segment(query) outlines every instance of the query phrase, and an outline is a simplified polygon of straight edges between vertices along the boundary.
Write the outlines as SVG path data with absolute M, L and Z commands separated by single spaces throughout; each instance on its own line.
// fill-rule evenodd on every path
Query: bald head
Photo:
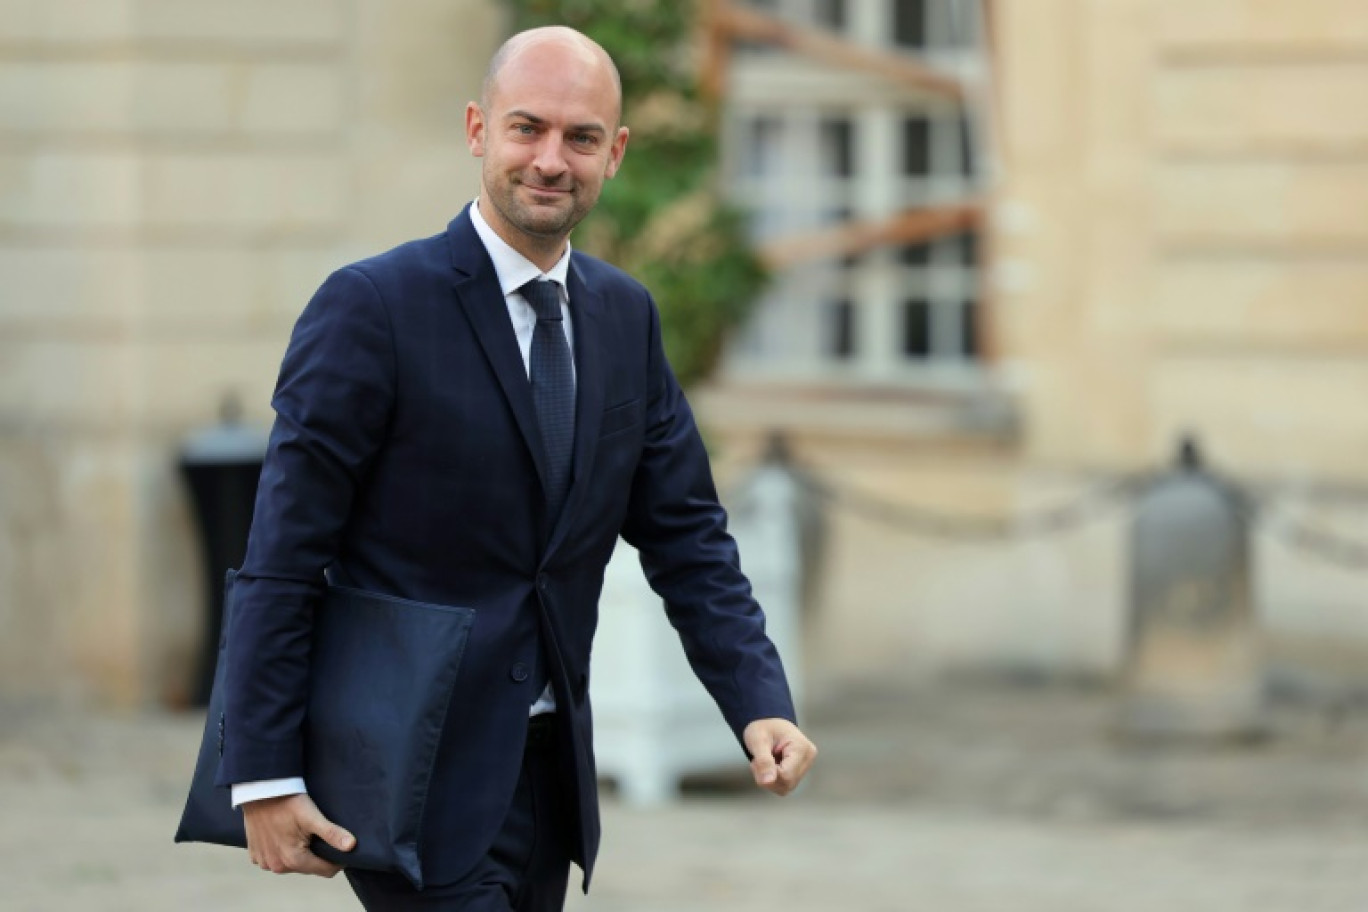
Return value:
M 483 81 L 480 103 L 488 111 L 497 91 L 499 80 L 506 67 L 524 55 L 542 50 L 554 50 L 578 57 L 585 65 L 602 69 L 611 79 L 614 95 L 614 103 L 620 120 L 622 87 L 619 71 L 608 53 L 596 42 L 576 30 L 562 26 L 547 26 L 527 30 L 510 37 L 496 52 L 491 59 Z
M 493 55 L 479 101 L 466 104 L 467 145 L 474 156 L 482 159 L 480 212 L 499 236 L 544 271 L 554 264 L 563 252 L 569 233 L 596 205 L 604 182 L 615 175 L 625 152 L 630 130 L 621 125 L 621 81 L 614 63 L 598 44 L 570 28 L 552 27 L 526 31 L 511 38 Z

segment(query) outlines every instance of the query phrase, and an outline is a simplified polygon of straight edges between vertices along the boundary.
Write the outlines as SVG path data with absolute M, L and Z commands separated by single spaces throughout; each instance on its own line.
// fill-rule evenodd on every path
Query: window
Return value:
M 901 312 L 901 355 L 910 361 L 948 363 L 977 360 L 980 354 L 977 342 L 976 278 L 978 247 L 977 232 L 969 231 L 956 236 L 940 238 L 926 244 L 906 246 L 900 249 L 898 261 L 902 268 L 901 285 L 910 292 Z
M 893 40 L 895 45 L 900 48 L 916 50 L 924 49 L 927 45 L 927 21 L 925 0 L 892 0 L 893 24 Z
M 925 266 L 930 263 L 932 246 L 926 243 L 907 245 L 901 248 L 899 252 L 899 259 L 902 264 L 908 266 Z
M 961 115 L 958 120 L 959 138 L 960 171 L 966 178 L 973 177 L 977 172 L 974 151 L 974 138 L 973 127 L 968 117 Z
M 970 231 L 960 235 L 951 241 L 956 247 L 955 259 L 958 264 L 971 268 L 978 265 L 978 233 Z
M 931 153 L 931 121 L 924 116 L 906 118 L 903 123 L 903 172 L 906 177 L 923 177 L 930 174 L 932 162 Z
M 856 353 L 856 315 L 854 303 L 846 298 L 831 303 L 828 308 L 829 324 L 827 336 L 828 342 L 828 354 L 836 360 L 850 360 Z
M 970 3 L 965 0 L 939 0 L 941 22 L 937 30 L 942 44 L 950 48 L 961 49 L 970 49 L 974 47 L 976 40 L 977 17 Z
M 978 307 L 977 302 L 971 299 L 964 302 L 960 309 L 961 319 L 960 346 L 960 354 L 966 359 L 977 359 L 981 353 L 978 344 Z
M 918 206 L 963 200 L 976 194 L 977 174 L 971 135 L 965 120 L 959 113 L 940 105 L 930 105 L 920 108 L 910 108 L 900 111 L 898 163 L 903 180 L 900 185 L 900 203 L 905 206 Z
M 832 207 L 826 211 L 822 220 L 822 224 L 838 224 L 850 221 L 854 218 L 854 213 L 851 207 L 845 204 L 840 204 Z
M 927 359 L 932 353 L 932 336 L 931 303 L 922 298 L 910 298 L 904 301 L 902 311 L 902 353 L 906 358 Z
M 822 160 L 822 167 L 824 175 L 848 178 L 854 174 L 854 134 L 852 122 L 847 118 L 826 118 L 821 121 L 819 128 L 820 145 Z
M 845 0 L 816 0 L 815 18 L 817 26 L 834 31 L 844 31 L 847 23 L 847 5 Z
M 771 55 L 737 55 L 727 118 L 727 178 L 733 199 L 753 214 L 753 237 L 771 244 L 796 239 L 830 251 L 857 234 L 836 229 L 844 221 L 879 223 L 907 209 L 960 204 L 979 195 L 980 171 L 974 160 L 974 126 L 953 101 L 917 91 L 892 95 L 876 78 L 853 69 L 829 80 L 791 50 Z M 885 386 L 978 383 L 980 321 L 979 238 L 973 230 L 920 243 L 871 248 L 850 256 L 831 251 L 783 267 L 760 302 L 747 330 L 727 352 L 726 369 L 738 376 L 781 382 L 822 382 Z M 978 53 L 974 45 L 962 43 L 977 33 L 967 0 L 771 0 L 753 7 L 885 49 L 928 56 L 930 65 L 958 73 L 961 53 Z M 760 334 L 764 343 L 745 347 L 745 341 Z
M 747 137 L 743 170 L 748 177 L 760 178 L 773 173 L 778 167 L 780 156 L 780 143 L 782 136 L 782 124 L 777 117 L 767 116 L 759 116 L 751 119 L 747 127 Z
M 971 0 L 891 0 L 892 42 L 896 48 L 911 51 L 930 51 L 973 48 L 974 42 L 974 13 L 969 8 Z

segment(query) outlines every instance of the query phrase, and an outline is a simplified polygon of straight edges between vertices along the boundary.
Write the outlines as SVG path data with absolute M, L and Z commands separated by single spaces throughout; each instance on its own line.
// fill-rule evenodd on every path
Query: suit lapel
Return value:
M 454 285 L 457 297 L 501 388 L 534 463 L 544 492 L 547 478 L 544 453 L 526 370 L 493 265 L 469 218 L 468 212 L 464 211 L 449 226 L 448 234 L 453 265 L 457 273 Z
M 550 540 L 547 553 L 553 552 L 565 535 L 589 484 L 589 477 L 595 456 L 604 402 L 604 355 L 601 323 L 603 304 L 601 296 L 584 282 L 573 254 L 568 279 L 568 292 L 573 323 L 574 353 L 576 372 L 576 425 L 571 487 L 559 520 Z

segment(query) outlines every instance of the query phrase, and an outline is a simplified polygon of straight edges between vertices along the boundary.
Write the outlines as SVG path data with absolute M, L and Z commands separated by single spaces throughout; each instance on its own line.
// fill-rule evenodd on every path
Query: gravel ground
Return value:
M 1177 908 L 1218 912 L 1364 912 L 1368 904 L 1368 719 L 1359 713 L 1284 706 L 1271 716 L 1270 737 L 1255 745 L 1135 747 L 1109 736 L 1113 702 L 1104 691 L 973 682 L 875 694 L 846 693 L 812 708 L 808 724 L 823 750 L 819 770 L 802 794 L 783 801 L 751 791 L 736 773 L 698 779 L 681 802 L 661 809 L 632 809 L 606 799 L 604 847 L 592 896 L 571 893 L 572 912 L 728 912 L 772 907 L 794 912 L 939 910 L 1029 912 L 1155 912 Z M 195 910 L 310 910 L 355 908 L 344 882 L 267 875 L 251 868 L 239 851 L 170 843 L 202 722 L 193 714 L 146 714 L 130 718 L 25 712 L 10 708 L 0 716 L 0 910 Z

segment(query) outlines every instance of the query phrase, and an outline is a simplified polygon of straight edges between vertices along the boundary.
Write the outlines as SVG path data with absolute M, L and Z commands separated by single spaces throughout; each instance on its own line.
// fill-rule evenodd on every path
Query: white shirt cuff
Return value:
M 231 785 L 231 799 L 232 807 L 236 808 L 247 802 L 295 794 L 306 793 L 304 778 L 298 777 L 281 779 L 265 780 L 235 784 Z

